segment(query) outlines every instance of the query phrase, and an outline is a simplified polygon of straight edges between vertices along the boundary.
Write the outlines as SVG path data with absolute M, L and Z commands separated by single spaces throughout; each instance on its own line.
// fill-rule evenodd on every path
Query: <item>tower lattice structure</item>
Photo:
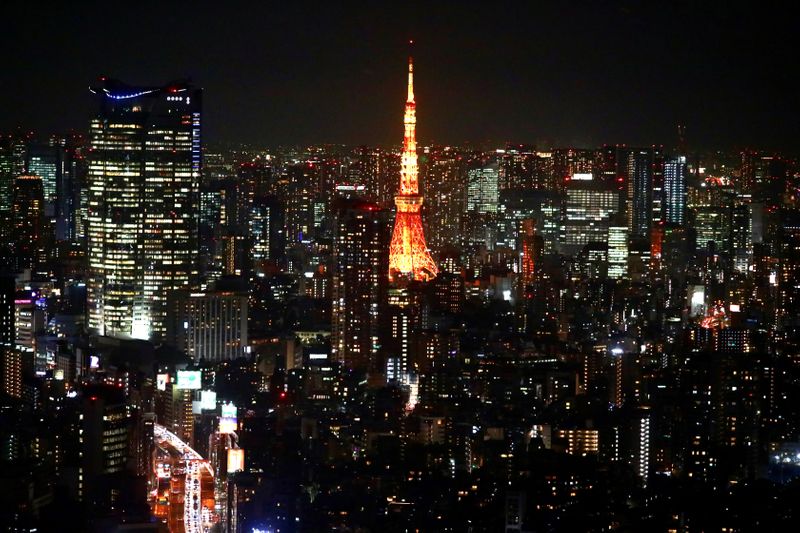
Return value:
M 421 281 L 429 281 L 436 277 L 438 269 L 427 248 L 421 217 L 423 198 L 419 193 L 418 170 L 418 160 L 416 148 L 416 107 L 413 88 L 413 59 L 409 56 L 408 73 L 408 92 L 404 117 L 404 143 L 401 164 L 400 191 L 395 197 L 396 211 L 396 218 L 390 247 L 389 278 L 393 281 L 401 277 Z

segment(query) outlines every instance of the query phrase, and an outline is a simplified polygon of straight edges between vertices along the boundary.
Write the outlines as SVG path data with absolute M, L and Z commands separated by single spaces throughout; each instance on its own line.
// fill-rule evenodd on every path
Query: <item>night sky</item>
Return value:
M 86 87 L 102 73 L 135 84 L 151 85 L 188 77 L 205 89 L 206 140 L 255 142 L 268 145 L 329 142 L 355 144 L 401 143 L 407 39 L 415 39 L 418 136 L 421 142 L 505 141 L 590 147 L 604 143 L 675 145 L 677 122 L 687 124 L 689 145 L 694 148 L 764 147 L 795 151 L 800 137 L 797 32 L 792 15 L 762 2 L 732 7 L 721 1 L 702 6 L 679 2 L 506 3 L 488 2 L 371 3 L 293 2 L 247 4 L 187 2 L 108 1 L 104 2 L 62 2 L 62 6 L 45 6 L 43 2 L 2 3 L 0 82 L 0 131 L 19 126 L 45 133 L 70 129 L 86 130 L 93 103 Z

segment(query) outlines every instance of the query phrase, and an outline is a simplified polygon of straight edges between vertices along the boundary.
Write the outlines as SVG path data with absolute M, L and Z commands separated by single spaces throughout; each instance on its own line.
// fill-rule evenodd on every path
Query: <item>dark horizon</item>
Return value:
M 795 153 L 798 134 L 796 117 L 800 108 L 792 66 L 797 53 L 790 40 L 789 19 L 776 10 L 744 6 L 640 5 L 630 2 L 537 7 L 512 4 L 451 3 L 382 5 L 214 6 L 181 3 L 165 6 L 143 1 L 133 15 L 127 5 L 98 3 L 51 6 L 45 13 L 20 3 L 5 7 L 9 20 L 17 21 L 0 38 L 9 52 L 0 86 L 0 131 L 22 128 L 44 133 L 87 129 L 93 101 L 87 87 L 103 74 L 133 85 L 158 85 L 186 77 L 204 89 L 205 138 L 208 143 L 248 143 L 268 146 L 304 144 L 397 144 L 401 141 L 407 40 L 414 38 L 420 143 L 446 144 L 504 142 L 589 147 L 616 143 L 677 145 L 677 123 L 685 124 L 690 150 L 755 148 Z

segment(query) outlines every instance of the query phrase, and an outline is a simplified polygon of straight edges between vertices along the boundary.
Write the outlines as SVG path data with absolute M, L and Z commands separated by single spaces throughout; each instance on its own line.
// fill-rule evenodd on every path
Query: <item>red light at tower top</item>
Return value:
M 390 248 L 389 279 L 393 280 L 404 277 L 420 281 L 427 281 L 436 277 L 438 270 L 427 248 L 421 218 L 422 197 L 419 193 L 418 166 L 415 131 L 416 125 L 416 107 L 413 86 L 413 60 L 409 56 L 408 69 L 408 87 L 404 118 L 404 141 L 401 162 L 400 191 L 395 198 L 397 213 Z

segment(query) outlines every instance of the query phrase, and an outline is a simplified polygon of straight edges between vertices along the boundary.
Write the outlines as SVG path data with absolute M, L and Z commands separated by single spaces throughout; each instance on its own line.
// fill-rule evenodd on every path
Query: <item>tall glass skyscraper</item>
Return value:
M 166 299 L 169 291 L 187 287 L 196 272 L 199 182 L 201 171 L 201 91 L 183 81 L 159 87 L 133 87 L 102 77 L 100 83 L 91 89 L 98 99 L 98 111 L 91 123 L 91 144 L 89 153 L 87 230 L 90 271 L 88 285 L 89 327 L 100 335 L 142 338 L 160 338 L 165 331 Z

